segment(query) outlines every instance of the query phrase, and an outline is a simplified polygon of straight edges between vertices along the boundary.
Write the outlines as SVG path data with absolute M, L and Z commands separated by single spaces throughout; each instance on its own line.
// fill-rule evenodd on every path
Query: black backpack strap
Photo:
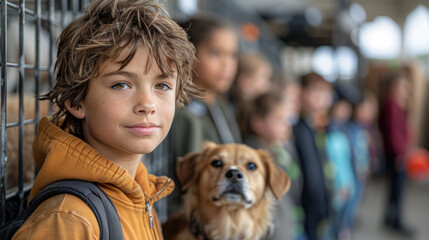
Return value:
M 80 198 L 90 207 L 98 221 L 100 232 L 100 239 L 105 240 L 112 239 L 117 240 L 123 239 L 122 229 L 117 211 L 110 199 L 103 190 L 94 183 L 80 180 L 63 180 L 49 185 L 43 189 L 37 195 L 34 199 L 32 199 L 27 210 L 28 216 L 32 214 L 35 210 L 42 202 L 51 197 L 60 194 L 71 194 Z

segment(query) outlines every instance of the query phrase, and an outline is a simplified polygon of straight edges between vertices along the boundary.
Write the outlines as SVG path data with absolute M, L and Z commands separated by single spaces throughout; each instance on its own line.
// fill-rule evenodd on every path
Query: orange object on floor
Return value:
M 419 148 L 415 150 L 407 157 L 407 166 L 406 170 L 409 177 L 415 180 L 425 180 L 427 177 L 429 173 L 429 154 L 427 150 L 420 148 Z

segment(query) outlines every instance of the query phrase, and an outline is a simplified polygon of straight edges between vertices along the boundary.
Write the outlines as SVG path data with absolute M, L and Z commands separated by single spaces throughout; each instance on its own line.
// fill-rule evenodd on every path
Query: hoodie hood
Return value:
M 38 134 L 33 145 L 33 149 L 36 165 L 39 171 L 30 194 L 29 201 L 39 192 L 45 187 L 50 184 L 58 181 L 70 179 L 75 179 L 94 182 L 104 185 L 112 185 L 118 188 L 126 194 L 136 204 L 143 204 L 148 201 L 155 201 L 170 194 L 174 188 L 174 183 L 168 177 L 158 177 L 148 174 L 146 167 L 140 161 L 135 179 L 124 169 L 118 165 L 104 157 L 84 141 L 66 132 L 51 122 L 49 118 L 46 117 L 41 119 L 38 129 Z

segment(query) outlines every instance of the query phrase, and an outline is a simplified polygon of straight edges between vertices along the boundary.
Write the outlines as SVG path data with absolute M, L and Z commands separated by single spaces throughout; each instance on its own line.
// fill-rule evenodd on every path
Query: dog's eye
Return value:
M 221 160 L 215 160 L 211 162 L 211 165 L 217 168 L 221 167 L 223 164 Z
M 246 168 L 249 170 L 253 171 L 257 169 L 257 167 L 255 163 L 251 162 L 249 163 L 247 163 Z

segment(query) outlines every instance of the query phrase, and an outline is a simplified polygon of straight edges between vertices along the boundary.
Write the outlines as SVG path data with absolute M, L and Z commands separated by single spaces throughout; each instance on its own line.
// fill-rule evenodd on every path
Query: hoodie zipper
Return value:
M 152 211 L 151 211 L 153 207 L 150 206 L 151 201 L 157 196 L 168 186 L 171 181 L 171 177 L 170 179 L 169 177 L 167 181 L 160 190 L 154 195 L 150 199 L 145 205 L 146 205 L 146 209 L 148 212 L 150 224 L 150 227 L 152 230 L 153 226 L 153 218 Z

